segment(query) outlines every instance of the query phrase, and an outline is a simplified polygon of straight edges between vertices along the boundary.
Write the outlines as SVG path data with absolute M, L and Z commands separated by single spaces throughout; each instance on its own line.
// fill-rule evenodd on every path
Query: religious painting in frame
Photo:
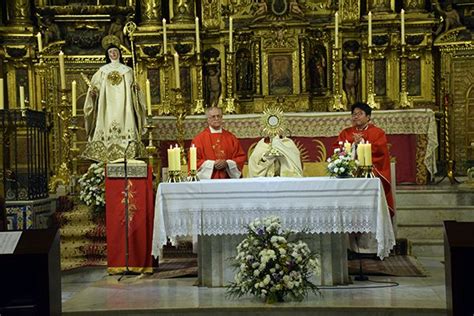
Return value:
M 151 102 L 153 104 L 157 104 L 161 102 L 160 83 L 160 70 L 155 68 L 149 68 L 148 70 L 147 77 L 150 82 Z
M 268 89 L 270 95 L 288 95 L 293 93 L 293 86 L 292 63 L 292 58 L 291 54 L 273 54 L 268 56 Z

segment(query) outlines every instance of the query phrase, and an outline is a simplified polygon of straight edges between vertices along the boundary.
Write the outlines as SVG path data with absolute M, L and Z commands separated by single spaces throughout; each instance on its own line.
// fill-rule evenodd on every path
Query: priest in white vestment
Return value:
M 249 177 L 272 177 L 276 176 L 289 177 L 303 177 L 303 173 L 299 149 L 292 140 L 286 137 L 281 137 L 277 135 L 272 138 L 270 143 L 266 143 L 264 137 L 259 141 L 255 147 L 249 159 Z
M 146 116 L 144 99 L 142 93 L 135 93 L 139 90 L 134 81 L 133 69 L 123 63 L 121 53 L 118 47 L 111 45 L 106 52 L 106 58 L 107 64 L 103 66 L 94 74 L 90 83 L 84 105 L 85 125 L 88 141 L 82 157 L 98 161 L 109 161 L 124 158 L 126 149 L 127 158 L 133 158 L 140 157 L 144 149 L 141 138 Z

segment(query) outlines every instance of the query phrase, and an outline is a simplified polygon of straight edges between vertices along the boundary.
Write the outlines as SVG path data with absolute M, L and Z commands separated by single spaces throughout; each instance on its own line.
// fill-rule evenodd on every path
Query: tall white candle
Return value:
M 64 90 L 66 89 L 65 69 L 64 54 L 61 50 L 59 53 L 59 61 L 60 79 L 61 89 Z
M 20 106 L 21 111 L 22 110 L 25 110 L 25 95 L 24 86 L 20 86 L 19 89 Z
M 175 153 L 174 154 L 175 160 L 174 164 L 177 171 L 180 171 L 181 169 L 181 149 L 177 144 L 174 149 Z
M 3 78 L 0 78 L 0 110 L 3 110 L 5 108 L 4 103 L 4 83 Z
M 197 16 L 195 19 L 195 23 L 196 41 L 196 53 L 199 54 L 200 52 L 200 42 L 199 25 L 199 19 Z
M 175 78 L 175 85 L 177 89 L 180 89 L 180 77 L 179 60 L 179 56 L 177 52 L 175 52 L 174 55 L 174 60 Z
M 366 143 L 364 147 L 364 155 L 365 165 L 368 166 L 372 166 L 372 156 L 371 145 L 370 143 Z
M 372 45 L 372 15 L 371 11 L 369 11 L 368 16 L 368 46 L 371 47 Z
M 169 171 L 173 171 L 175 170 L 174 163 L 175 162 L 174 155 L 174 150 L 171 144 L 170 147 L 167 151 L 168 157 L 168 167 Z
M 146 97 L 147 111 L 147 115 L 150 116 L 152 115 L 151 100 L 151 93 L 150 82 L 148 78 L 146 81 Z
M 404 9 L 401 9 L 401 44 L 404 45 L 405 43 L 405 22 L 404 13 L 405 13 Z
M 336 12 L 335 15 L 335 42 L 334 47 L 337 48 L 339 47 L 338 39 L 339 35 L 338 36 L 339 30 L 338 12 Z
M 164 18 L 162 19 L 163 31 L 163 53 L 166 54 L 167 54 L 167 43 L 166 26 L 166 19 Z
M 190 170 L 197 170 L 197 149 L 193 143 L 189 150 L 190 162 Z
M 347 141 L 345 141 L 344 145 L 344 149 L 346 153 L 350 153 L 351 151 L 351 143 L 350 143 Z
M 72 115 L 74 118 L 77 114 L 77 94 L 76 85 L 77 85 L 75 80 L 71 82 L 72 90 L 71 96 L 72 100 Z
M 360 166 L 365 166 L 364 155 L 364 144 L 360 143 L 357 146 L 357 159 L 359 162 Z
M 38 50 L 40 52 L 42 52 L 43 48 L 42 41 L 42 37 L 40 32 L 39 31 L 36 35 L 37 40 Z
M 229 17 L 229 52 L 233 52 L 233 18 L 231 17 Z

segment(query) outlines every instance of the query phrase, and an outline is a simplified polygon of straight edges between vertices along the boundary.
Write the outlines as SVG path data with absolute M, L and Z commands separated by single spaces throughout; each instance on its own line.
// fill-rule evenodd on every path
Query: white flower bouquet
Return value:
M 327 168 L 330 176 L 341 177 L 353 177 L 356 170 L 358 166 L 358 161 L 354 159 L 351 152 L 340 148 L 336 148 L 333 155 L 327 160 L 328 164 Z
M 246 294 L 252 294 L 263 299 L 269 303 L 281 301 L 288 296 L 297 301 L 303 300 L 310 291 L 318 294 L 318 287 L 309 280 L 312 274 L 319 272 L 319 263 L 315 254 L 311 252 L 306 243 L 300 241 L 290 242 L 295 233 L 290 231 L 282 230 L 280 219 L 276 217 L 270 217 L 261 220 L 257 219 L 248 225 L 248 236 L 237 246 L 238 253 L 234 260 L 234 266 L 237 271 L 233 282 L 228 285 L 227 291 L 230 296 L 240 297 Z
M 105 170 L 103 162 L 91 164 L 87 172 L 78 180 L 80 188 L 80 193 L 79 197 L 86 205 L 91 206 L 97 209 L 103 208 L 105 205 Z

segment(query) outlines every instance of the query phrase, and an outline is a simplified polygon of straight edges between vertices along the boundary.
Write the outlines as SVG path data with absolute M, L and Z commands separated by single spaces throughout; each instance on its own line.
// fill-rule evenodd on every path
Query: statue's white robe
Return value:
M 133 144 L 127 153 L 127 158 L 137 158 L 142 152 L 143 146 L 140 140 L 143 129 L 145 117 L 145 108 L 142 93 L 136 95 L 133 87 L 134 83 L 132 68 L 118 62 L 112 62 L 101 67 L 92 77 L 91 84 L 87 93 L 84 105 L 84 111 L 85 125 L 88 141 L 83 157 L 99 161 L 110 161 L 124 157 L 126 149 L 129 143 Z M 130 142 L 137 139 L 137 142 Z

